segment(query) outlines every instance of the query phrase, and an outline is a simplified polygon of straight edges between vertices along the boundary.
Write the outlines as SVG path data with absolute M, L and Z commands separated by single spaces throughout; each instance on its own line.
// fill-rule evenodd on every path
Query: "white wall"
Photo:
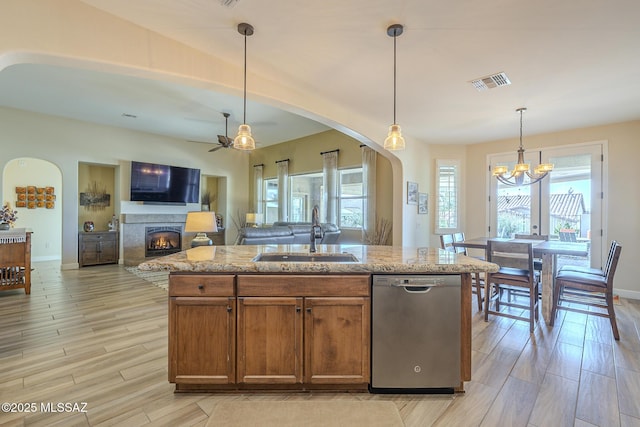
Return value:
M 2 175 L 2 196 L 3 204 L 9 202 L 14 209 L 18 211 L 18 218 L 14 226 L 18 228 L 27 227 L 33 232 L 32 239 L 32 261 L 60 260 L 62 251 L 62 238 L 61 234 L 62 214 L 61 202 L 62 198 L 62 174 L 56 165 L 46 160 L 22 157 L 13 159 L 6 163 Z M 56 199 L 53 209 L 41 208 L 30 209 L 16 207 L 16 187 L 25 187 L 25 186 L 48 187 L 54 187 Z
M 79 202 L 78 197 L 78 163 L 82 162 L 117 166 L 135 160 L 199 168 L 203 175 L 227 176 L 227 212 L 220 212 L 226 218 L 238 209 L 246 210 L 248 203 L 246 193 L 249 175 L 247 157 L 235 150 L 224 150 L 213 156 L 208 155 L 206 146 L 154 135 L 10 109 L 0 108 L 0 147 L 0 170 L 4 170 L 9 163 L 21 158 L 45 159 L 55 165 L 62 177 L 62 183 L 56 186 L 56 192 L 60 195 L 56 201 L 61 211 L 62 220 L 46 217 L 36 218 L 18 225 L 33 228 L 47 227 L 52 230 L 58 230 L 61 236 L 60 257 L 63 268 L 77 268 L 77 243 Z M 128 202 L 128 167 L 119 167 L 121 176 L 115 178 L 120 185 L 123 202 L 115 200 L 117 213 L 131 213 L 135 212 L 160 213 L 168 210 L 185 212 L 192 208 L 199 210 L 199 206 L 171 207 L 140 205 Z M 2 200 L 12 200 L 15 196 L 10 182 L 0 185 L 3 190 Z M 45 173 L 41 178 L 46 182 L 54 178 Z M 41 238 L 34 233 L 34 241 Z
M 640 194 L 638 190 L 637 161 L 640 156 L 640 120 L 622 123 L 578 129 L 556 133 L 528 136 L 523 142 L 525 149 L 533 149 L 598 141 L 608 141 L 608 170 L 605 175 L 604 183 L 606 204 L 604 216 L 605 242 L 604 247 L 608 248 L 610 240 L 617 240 L 624 245 L 615 278 L 614 289 L 621 296 L 640 300 L 640 285 L 636 261 L 640 256 L 640 241 L 637 237 L 640 233 Z M 515 157 L 519 141 L 513 139 L 466 146 L 465 201 L 467 208 L 464 222 L 466 235 L 471 237 L 486 235 L 487 217 L 486 208 L 487 202 L 489 174 L 487 170 L 487 155 L 495 153 L 513 152 Z

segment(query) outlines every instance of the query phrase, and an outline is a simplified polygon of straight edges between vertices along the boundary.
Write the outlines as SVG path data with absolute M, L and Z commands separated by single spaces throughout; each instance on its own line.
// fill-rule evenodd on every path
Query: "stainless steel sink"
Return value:
M 334 263 L 357 262 L 359 261 L 354 255 L 346 253 L 334 254 L 298 254 L 276 253 L 261 253 L 252 260 L 258 262 L 330 262 Z

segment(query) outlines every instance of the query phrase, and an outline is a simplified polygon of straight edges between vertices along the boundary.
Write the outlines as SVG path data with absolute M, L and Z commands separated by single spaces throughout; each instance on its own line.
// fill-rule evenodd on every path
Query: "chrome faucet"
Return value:
M 312 211 L 312 221 L 310 241 L 311 241 L 310 250 L 311 253 L 315 253 L 317 251 L 316 247 L 317 243 L 317 239 L 322 239 L 322 229 L 319 222 L 319 209 L 317 205 L 315 205 Z

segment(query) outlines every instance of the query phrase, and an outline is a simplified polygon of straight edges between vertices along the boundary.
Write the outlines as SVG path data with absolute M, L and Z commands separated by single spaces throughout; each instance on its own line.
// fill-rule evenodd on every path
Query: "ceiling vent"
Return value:
M 502 72 L 469 81 L 478 91 L 482 91 L 502 86 L 510 85 L 511 83 L 509 79 L 504 72 Z
M 240 0 L 219 0 L 221 5 L 227 7 L 232 7 Z

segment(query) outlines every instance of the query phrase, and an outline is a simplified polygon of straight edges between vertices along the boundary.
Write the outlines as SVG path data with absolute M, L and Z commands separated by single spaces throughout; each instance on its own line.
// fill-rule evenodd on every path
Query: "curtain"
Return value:
M 254 181 L 253 204 L 252 208 L 254 213 L 263 214 L 263 164 L 254 165 L 253 176 Z
M 277 161 L 278 195 L 278 221 L 288 221 L 288 186 L 289 178 L 288 168 L 289 160 L 287 159 L 285 160 Z
M 338 150 L 334 151 L 322 153 L 323 159 L 323 185 L 324 189 L 323 196 L 323 208 L 321 214 L 321 221 L 334 224 L 337 224 L 338 210 L 338 172 L 337 168 L 338 160 Z
M 376 151 L 366 146 L 362 146 L 362 162 L 364 206 L 363 207 L 363 241 L 366 241 L 367 235 L 371 235 L 375 232 L 376 226 L 376 161 L 377 155 Z

